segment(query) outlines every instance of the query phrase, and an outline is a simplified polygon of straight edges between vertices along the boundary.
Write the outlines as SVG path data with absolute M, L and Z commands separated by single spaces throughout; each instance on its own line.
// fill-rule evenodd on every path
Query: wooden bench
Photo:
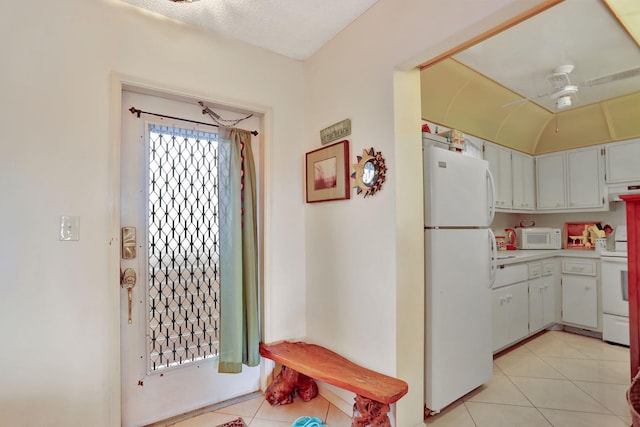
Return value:
M 323 347 L 309 343 L 284 341 L 272 344 L 260 344 L 260 355 L 282 365 L 282 370 L 266 390 L 265 398 L 273 406 L 291 403 L 296 392 L 303 401 L 309 401 L 317 395 L 318 389 L 314 379 L 348 390 L 356 394 L 351 427 L 390 427 L 390 421 L 388 417 L 389 405 L 396 402 L 408 392 L 408 386 L 406 382 L 362 367 Z

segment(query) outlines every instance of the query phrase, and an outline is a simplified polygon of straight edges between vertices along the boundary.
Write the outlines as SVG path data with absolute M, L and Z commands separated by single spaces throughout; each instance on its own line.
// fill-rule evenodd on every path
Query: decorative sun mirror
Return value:
M 386 168 L 385 161 L 380 152 L 376 152 L 372 146 L 369 150 L 363 150 L 362 156 L 357 156 L 358 163 L 353 165 L 354 171 L 351 176 L 355 181 L 354 188 L 357 188 L 357 195 L 364 192 L 364 196 L 373 195 L 380 190 L 385 180 Z

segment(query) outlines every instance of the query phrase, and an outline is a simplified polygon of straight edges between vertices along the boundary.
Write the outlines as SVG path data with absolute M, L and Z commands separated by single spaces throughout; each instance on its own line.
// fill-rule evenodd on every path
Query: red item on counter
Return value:
M 505 231 L 506 236 L 508 241 L 507 240 L 507 244 L 515 247 L 516 243 L 516 232 L 514 229 L 510 228 L 506 228 Z
M 428 124 L 426 124 L 426 123 L 422 125 L 422 132 L 431 133 L 431 131 Z

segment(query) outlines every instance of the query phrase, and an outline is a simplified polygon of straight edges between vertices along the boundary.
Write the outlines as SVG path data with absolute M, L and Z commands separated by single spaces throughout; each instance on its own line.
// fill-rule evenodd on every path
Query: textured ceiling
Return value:
M 178 3 L 168 0 L 121 0 L 127 3 L 215 33 L 223 37 L 238 40 L 299 60 L 306 59 L 374 4 L 378 0 L 260 0 L 204 0 Z
M 546 77 L 556 67 L 566 64 L 575 65 L 569 76 L 571 84 L 580 86 L 580 82 L 640 66 L 640 50 L 634 41 L 605 6 L 598 0 L 567 0 L 515 26 L 455 55 L 455 59 L 522 96 L 528 97 L 551 112 L 555 112 L 555 101 L 549 96 L 537 96 L 555 91 Z M 580 87 L 577 98 L 572 105 L 576 107 L 627 94 L 640 89 L 640 76 L 593 87 Z
M 422 92 L 423 118 L 527 153 L 534 154 L 603 143 L 640 136 L 640 76 L 591 87 L 580 87 L 571 107 L 558 111 L 551 96 L 538 96 L 555 91 L 547 77 L 556 66 L 567 64 L 576 66 L 569 76 L 572 84 L 640 66 L 640 47 L 631 30 L 640 28 L 640 0 L 608 0 L 610 9 L 600 0 L 566 0 L 437 64 L 422 69 Z M 637 9 L 616 9 L 616 4 L 625 2 Z M 522 103 L 523 98 L 535 98 Z

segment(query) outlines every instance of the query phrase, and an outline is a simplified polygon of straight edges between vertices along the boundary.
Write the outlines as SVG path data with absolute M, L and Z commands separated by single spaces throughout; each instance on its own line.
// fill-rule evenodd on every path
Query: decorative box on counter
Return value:
M 464 134 L 458 130 L 452 129 L 452 130 L 444 132 L 439 133 L 440 136 L 442 136 L 449 142 L 451 150 L 464 150 L 465 139 Z
M 595 249 L 597 239 L 601 239 L 606 237 L 605 231 L 604 231 L 600 222 L 591 222 L 587 223 L 565 223 L 563 230 L 563 248 L 568 249 L 586 249 L 591 250 Z

